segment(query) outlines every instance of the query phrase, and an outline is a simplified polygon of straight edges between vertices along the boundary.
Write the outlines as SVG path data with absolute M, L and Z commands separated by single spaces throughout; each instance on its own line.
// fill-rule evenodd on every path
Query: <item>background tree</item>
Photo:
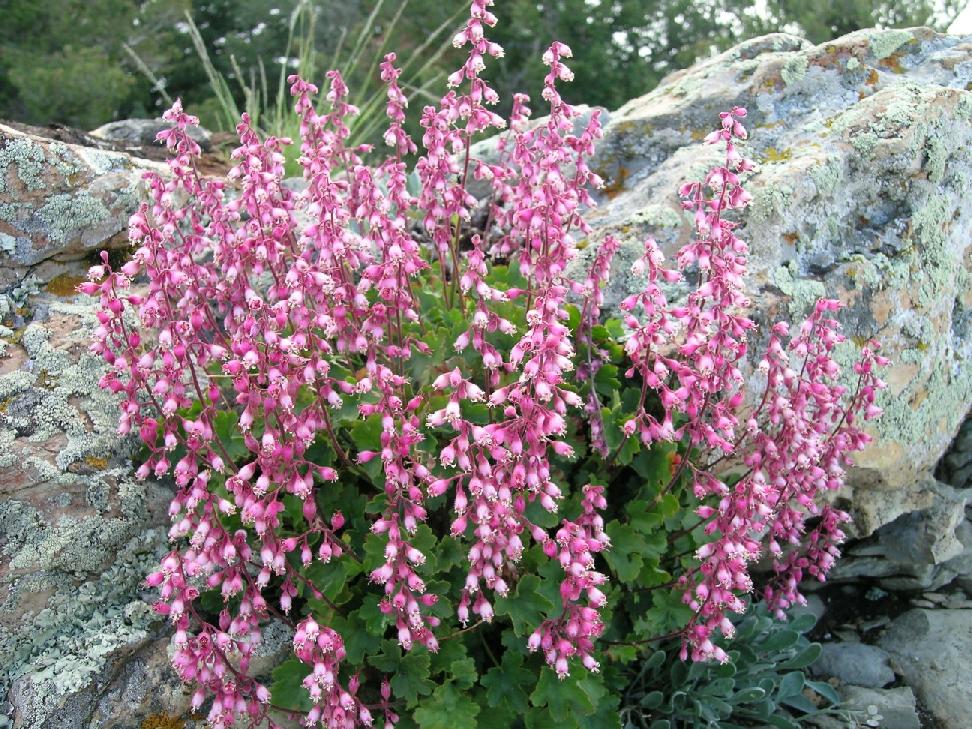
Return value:
M 272 98 L 283 62 L 293 69 L 298 59 L 285 57 L 291 16 L 299 0 L 51 0 L 4 0 L 0 28 L 0 116 L 39 124 L 55 122 L 90 128 L 114 118 L 157 115 L 164 101 L 125 51 L 126 43 L 161 82 L 170 97 L 178 96 L 211 127 L 228 127 L 184 17 L 187 10 L 195 21 L 207 59 L 224 78 L 237 105 L 243 108 L 247 89 L 264 85 Z M 783 30 L 821 42 L 864 27 L 946 26 L 958 11 L 959 0 L 764 0 L 757 14 L 755 0 L 505 0 L 495 8 L 501 20 L 494 33 L 507 55 L 490 69 L 490 79 L 501 95 L 506 112 L 514 88 L 538 98 L 543 73 L 534 61 L 551 39 L 560 39 L 575 49 L 575 80 L 565 94 L 568 101 L 615 108 L 653 88 L 667 74 L 754 35 Z M 315 50 L 315 81 L 336 60 L 346 66 L 360 38 L 365 42 L 348 82 L 354 88 L 376 75 L 373 62 L 386 46 L 396 48 L 402 61 L 421 48 L 416 67 L 432 62 L 412 83 L 421 88 L 458 62 L 452 53 L 437 54 L 422 45 L 430 32 L 464 9 L 466 0 L 312 0 L 316 21 L 297 30 Z M 415 117 L 427 99 L 420 88 L 410 116 Z

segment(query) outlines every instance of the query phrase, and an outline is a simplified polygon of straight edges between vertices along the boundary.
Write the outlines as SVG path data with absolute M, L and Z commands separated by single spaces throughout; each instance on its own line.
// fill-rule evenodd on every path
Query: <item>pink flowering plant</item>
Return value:
M 335 71 L 322 104 L 311 82 L 290 78 L 301 139 L 260 139 L 244 114 L 227 179 L 203 178 L 194 167 L 199 148 L 187 131 L 197 122 L 177 104 L 165 115 L 175 126 L 158 136 L 172 152 L 168 175 L 148 174 L 152 200 L 129 220 L 134 254 L 123 266 L 97 265 L 80 289 L 102 301 L 94 349 L 109 365 L 100 384 L 121 397 L 120 434 L 135 433 L 147 449 L 138 477 L 172 478 L 171 551 L 146 581 L 160 592 L 155 609 L 172 623 L 175 671 L 196 689 L 191 702 L 217 728 L 291 719 L 321 727 L 617 726 L 623 666 L 664 641 L 674 642 L 681 661 L 721 661 L 749 596 L 757 592 L 780 618 L 800 597 L 800 580 L 824 577 L 836 558 L 846 516 L 823 497 L 841 487 L 850 455 L 869 442 L 860 421 L 877 416 L 877 345 L 863 346 L 849 387 L 839 381 L 837 301 L 821 300 L 803 325 L 773 325 L 758 356 L 744 283 L 748 247 L 733 232 L 749 198 L 741 180 L 754 164 L 740 154 L 745 110 L 727 110 L 706 142 L 724 149 L 724 160 L 678 193 L 696 228 L 670 269 L 650 238 L 633 268 L 647 283 L 614 311 L 602 310 L 617 240 L 602 239 L 586 276 L 566 277 L 600 178 L 588 165 L 602 127 L 597 113 L 576 133 L 577 111 L 561 99 L 557 85 L 570 79 L 570 49 L 555 41 L 545 53 L 544 119 L 530 124 L 529 98 L 517 95 L 509 121 L 490 111 L 498 97 L 482 76 L 487 60 L 503 53 L 485 34 L 495 22 L 488 0 L 473 0 L 469 20 L 453 42 L 470 50 L 440 103 L 422 110 L 420 145 L 404 131 L 406 106 L 393 53 L 384 59 L 390 156 L 380 163 L 365 163 L 366 147 L 348 147 L 349 92 Z M 251 668 L 269 624 L 287 627 L 291 640 L 269 677 Z M 469 156 L 474 139 L 502 131 L 499 162 L 486 164 Z M 284 184 L 284 147 L 299 144 L 303 186 Z M 765 557 L 772 567 L 757 585 L 752 567 Z M 492 191 L 480 201 L 468 189 L 474 178 Z M 689 289 L 688 297 L 669 299 L 676 282 Z

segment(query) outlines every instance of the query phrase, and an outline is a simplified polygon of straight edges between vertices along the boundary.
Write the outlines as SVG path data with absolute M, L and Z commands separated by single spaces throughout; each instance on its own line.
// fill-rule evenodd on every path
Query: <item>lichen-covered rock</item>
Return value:
M 609 232 L 623 241 L 606 301 L 609 307 L 643 284 L 627 272 L 646 235 L 653 235 L 669 256 L 687 239 L 692 225 L 678 206 L 675 190 L 685 180 L 698 179 L 716 158 L 698 144 L 725 108 L 747 106 L 751 141 L 746 152 L 762 164 L 748 185 L 755 200 L 744 218 L 742 234 L 752 249 L 749 285 L 763 332 L 770 320 L 802 317 L 818 296 L 841 298 L 847 306 L 841 317 L 856 343 L 873 336 L 881 340 L 893 362 L 886 375 L 889 386 L 881 401 L 886 415 L 872 427 L 877 441 L 859 457 L 848 499 L 862 536 L 916 508 L 912 492 L 922 475 L 930 474 L 972 404 L 972 223 L 967 202 L 972 194 L 972 91 L 972 38 L 941 35 L 926 28 L 901 31 L 861 31 L 815 47 L 796 37 L 778 34 L 752 40 L 670 77 L 654 91 L 613 113 L 592 165 L 609 181 L 589 219 L 595 230 L 575 266 L 575 275 L 590 261 L 599 241 Z
M 44 282 L 73 268 L 70 263 L 104 248 L 125 245 L 128 218 L 138 205 L 142 175 L 148 169 L 163 170 L 165 165 L 122 153 L 63 143 L 27 134 L 0 124 L 0 292 L 13 288 L 30 272 Z
M 116 436 L 117 401 L 97 386 L 104 364 L 87 351 L 91 329 L 96 325 L 94 301 L 81 297 L 71 301 L 45 294 L 31 298 L 31 323 L 15 331 L 4 328 L 5 349 L 0 355 L 0 697 L 10 691 L 4 714 L 11 713 L 14 727 L 88 727 L 108 692 L 132 684 L 131 670 L 121 668 L 152 651 L 164 624 L 141 596 L 143 578 L 166 550 L 166 507 L 172 493 L 160 484 L 135 482 L 130 473 L 134 442 Z M 150 689 L 161 697 L 166 686 L 178 685 L 159 661 Z M 137 726 L 137 705 L 128 706 L 125 726 Z

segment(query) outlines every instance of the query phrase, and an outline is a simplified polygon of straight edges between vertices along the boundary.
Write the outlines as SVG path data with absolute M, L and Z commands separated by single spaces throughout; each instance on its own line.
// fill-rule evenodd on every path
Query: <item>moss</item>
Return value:
M 895 30 L 886 30 L 874 31 L 869 34 L 869 41 L 870 47 L 875 59 L 879 60 L 884 59 L 894 53 L 903 45 L 912 40 L 914 36 L 910 32 L 903 30 Z
M 809 61 L 807 57 L 804 53 L 798 53 L 787 61 L 781 70 L 780 75 L 785 85 L 789 86 L 794 84 L 803 78 L 806 74 L 809 67 Z
M 85 192 L 72 193 L 64 193 L 51 196 L 37 212 L 38 217 L 47 225 L 49 238 L 55 242 L 65 242 L 85 229 L 110 218 L 110 212 L 101 201 Z
M 9 192 L 7 178 L 10 167 L 13 166 L 20 181 L 28 191 L 40 190 L 44 187 L 41 174 L 45 158 L 42 148 L 26 137 L 17 137 L 10 140 L 0 151 L 0 193 Z

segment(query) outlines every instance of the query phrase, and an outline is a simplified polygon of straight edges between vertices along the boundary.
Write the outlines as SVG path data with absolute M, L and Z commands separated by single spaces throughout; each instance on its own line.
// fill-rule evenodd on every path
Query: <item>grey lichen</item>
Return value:
M 785 63 L 782 68 L 780 74 L 783 81 L 787 86 L 791 86 L 803 78 L 807 73 L 809 66 L 809 61 L 807 55 L 801 52 L 796 54 Z
M 26 137 L 18 137 L 9 140 L 5 146 L 0 150 L 0 193 L 9 192 L 7 180 L 7 175 L 11 166 L 15 169 L 15 173 L 28 192 L 44 188 L 41 174 L 45 158 L 43 149 Z
M 81 232 L 86 228 L 102 222 L 110 217 L 110 213 L 102 201 L 85 192 L 79 192 L 73 194 L 63 193 L 51 196 L 43 207 L 37 211 L 37 215 L 47 226 L 48 237 L 53 241 L 63 243 Z
M 630 220 L 631 223 L 638 224 L 642 224 L 652 227 L 675 228 L 681 225 L 682 220 L 680 215 L 670 207 L 662 205 L 653 204 L 649 204 L 637 212 Z
M 875 59 L 880 60 L 889 56 L 895 52 L 903 45 L 914 38 L 913 34 L 905 30 L 900 30 L 891 29 L 874 31 L 869 34 L 869 43 Z
M 756 223 L 769 222 L 782 215 L 793 193 L 792 188 L 785 184 L 773 182 L 771 181 L 753 197 L 750 207 L 750 221 Z
M 801 318 L 807 315 L 818 299 L 826 297 L 826 288 L 822 282 L 811 279 L 799 278 L 794 261 L 787 265 L 777 268 L 773 277 L 775 285 L 790 299 L 789 304 L 790 315 L 795 319 Z
M 933 135 L 929 137 L 927 145 L 927 166 L 929 173 L 929 178 L 932 182 L 939 183 L 943 181 L 949 154 L 948 149 L 943 139 L 938 136 Z
M 861 65 L 859 59 L 853 56 L 848 59 L 846 64 L 846 68 L 851 71 L 858 69 Z
M 809 174 L 816 188 L 818 195 L 822 197 L 832 195 L 838 189 L 844 175 L 843 165 L 839 159 L 835 157 L 827 159 L 822 163 L 810 169 Z

